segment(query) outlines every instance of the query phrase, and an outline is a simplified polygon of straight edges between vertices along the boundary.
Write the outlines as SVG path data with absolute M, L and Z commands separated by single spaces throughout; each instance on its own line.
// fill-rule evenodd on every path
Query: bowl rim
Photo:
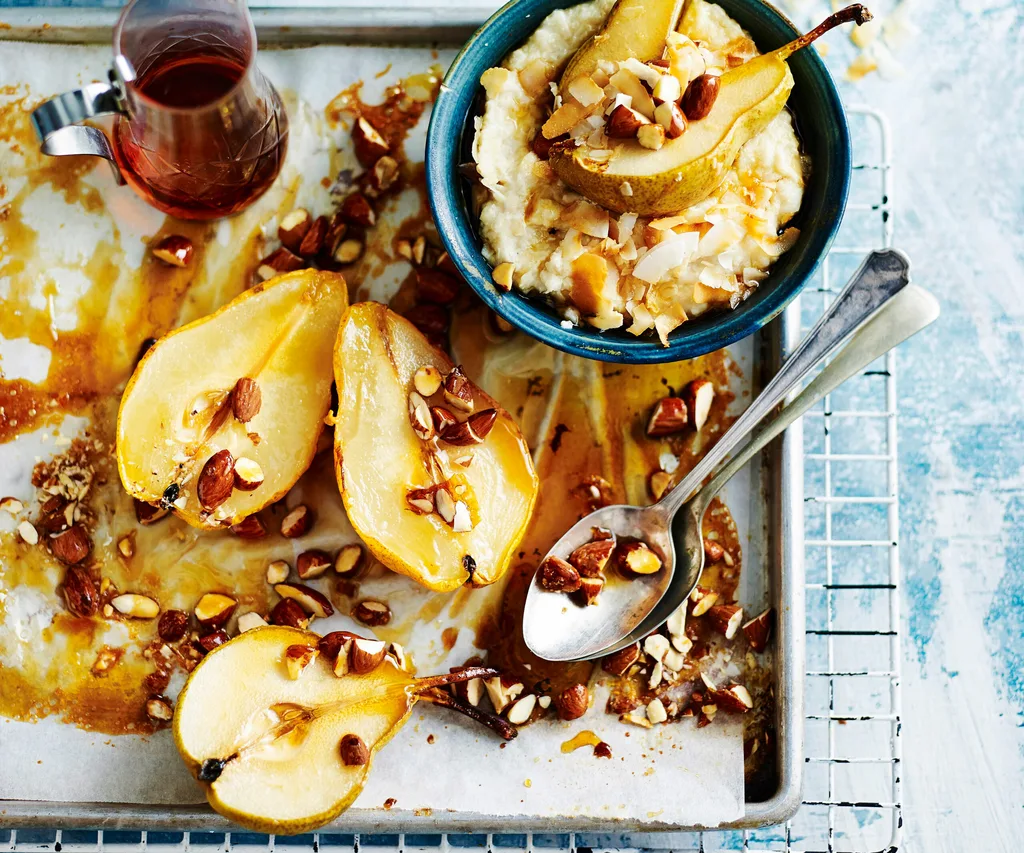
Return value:
M 824 108 L 836 118 L 835 164 L 825 179 L 837 201 L 835 215 L 826 227 L 815 226 L 814 239 L 819 248 L 805 270 L 793 272 L 771 289 L 749 311 L 716 312 L 714 321 L 690 330 L 686 335 L 670 334 L 668 347 L 648 334 L 634 338 L 612 337 L 585 324 L 567 327 L 543 298 L 499 290 L 492 281 L 492 269 L 476 242 L 474 225 L 459 199 L 459 156 L 483 70 L 493 66 L 489 61 L 477 69 L 467 65 L 465 60 L 491 44 L 487 37 L 510 13 L 536 15 L 537 27 L 550 12 L 580 4 L 561 0 L 510 0 L 488 18 L 461 48 L 446 72 L 431 113 L 426 142 L 425 169 L 429 205 L 446 251 L 465 280 L 489 308 L 515 327 L 550 346 L 573 355 L 613 363 L 664 363 L 697 357 L 729 345 L 761 329 L 781 313 L 813 276 L 830 250 L 845 215 L 852 173 L 852 145 L 846 113 L 836 83 L 821 57 L 814 50 L 805 53 L 823 81 Z M 737 0 L 761 8 L 797 36 L 801 32 L 779 9 L 764 0 Z M 519 44 L 502 51 L 499 63 Z M 463 84 L 472 90 L 457 96 Z

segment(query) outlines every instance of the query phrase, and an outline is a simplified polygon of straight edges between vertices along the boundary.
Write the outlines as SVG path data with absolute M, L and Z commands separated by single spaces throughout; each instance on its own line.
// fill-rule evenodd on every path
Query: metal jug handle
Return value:
M 109 84 L 94 83 L 47 100 L 34 110 L 31 116 L 32 124 L 40 141 L 42 153 L 53 156 L 92 155 L 103 157 L 109 161 L 116 181 L 120 186 L 125 183 L 107 136 L 98 128 L 80 125 L 83 121 L 97 116 L 115 114 L 128 115 L 127 84 L 135 79 L 134 69 L 126 57 L 118 55 L 108 72 Z

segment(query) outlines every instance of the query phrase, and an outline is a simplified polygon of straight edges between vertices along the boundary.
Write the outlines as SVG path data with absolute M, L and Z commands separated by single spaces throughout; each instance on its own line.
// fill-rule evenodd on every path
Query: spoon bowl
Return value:
M 599 606 L 579 606 L 565 593 L 545 591 L 536 583 L 531 583 L 527 596 L 522 627 L 525 643 L 538 656 L 551 661 L 584 660 L 604 655 L 623 646 L 621 625 L 635 625 L 645 621 L 663 599 L 673 577 L 676 556 L 669 515 L 651 507 L 616 505 L 602 508 L 584 517 L 565 533 L 548 553 L 566 560 L 576 548 L 593 540 L 595 528 L 613 531 L 617 539 L 634 538 L 645 542 L 662 560 L 662 569 L 654 574 L 625 578 L 611 563 L 606 571 L 607 580 L 599 598 Z M 571 623 L 571 630 L 552 630 L 552 625 Z

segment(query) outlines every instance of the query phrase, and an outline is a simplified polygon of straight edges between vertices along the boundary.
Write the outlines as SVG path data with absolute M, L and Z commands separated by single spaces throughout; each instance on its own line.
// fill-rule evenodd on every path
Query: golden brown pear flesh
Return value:
M 334 819 L 355 800 L 363 787 L 375 755 L 401 727 L 418 699 L 452 706 L 446 686 L 454 680 L 495 675 L 497 671 L 481 667 L 465 672 L 415 679 L 388 656 L 370 673 L 335 675 L 332 662 L 318 654 L 293 678 L 285 659 L 291 646 L 318 650 L 320 636 L 289 627 L 265 626 L 247 631 L 207 655 L 193 671 L 179 697 L 173 723 L 175 743 L 188 768 L 204 786 L 209 803 L 218 813 L 256 832 L 292 834 L 310 831 Z M 365 764 L 348 764 L 342 759 L 341 742 L 346 735 L 357 735 L 366 748 Z M 498 718 L 488 722 L 504 739 L 514 738 L 516 729 Z
M 792 54 L 838 24 L 855 20 L 859 25 L 872 18 L 866 8 L 855 4 L 833 15 L 814 30 L 778 50 L 754 58 L 722 75 L 719 94 L 709 114 L 704 119 L 690 123 L 685 133 L 655 151 L 642 147 L 634 139 L 615 144 L 610 160 L 592 160 L 588 146 L 562 142 L 551 147 L 549 164 L 565 183 L 594 202 L 616 212 L 633 212 L 644 216 L 676 213 L 702 201 L 718 187 L 746 142 L 762 130 L 784 109 L 794 82 L 786 60 Z
M 457 484 L 466 486 L 465 493 L 453 497 L 467 501 L 474 526 L 467 532 L 456 532 L 436 513 L 417 515 L 406 501 L 410 490 L 435 485 L 429 457 L 431 444 L 417 437 L 410 423 L 408 402 L 416 370 L 423 366 L 433 366 L 445 377 L 454 365 L 407 320 L 377 302 L 353 304 L 342 323 L 335 352 L 335 379 L 340 403 L 335 429 L 335 465 L 339 487 L 351 523 L 380 563 L 437 591 L 451 591 L 468 582 L 478 587 L 492 583 L 505 573 L 529 522 L 536 499 L 539 484 L 528 447 L 515 421 L 496 401 L 474 387 L 474 412 L 496 408 L 496 422 L 482 443 L 466 446 L 436 445 L 447 454 L 445 465 Z M 448 407 L 438 393 L 426 402 Z
M 583 44 L 570 60 L 562 76 L 559 86 L 559 93 L 566 99 L 568 86 L 575 78 L 592 74 L 601 60 L 620 61 L 633 57 L 644 63 L 661 57 L 665 46 L 667 35 L 676 27 L 684 0 L 618 0 L 606 19 L 603 28 Z
M 117 423 L 117 458 L 120 477 L 127 492 L 143 502 L 158 503 L 163 497 L 185 499 L 173 511 L 194 527 L 211 528 L 234 524 L 285 495 L 311 463 L 330 403 L 333 343 L 348 299 L 345 279 L 337 273 L 303 270 L 281 276 L 251 288 L 213 314 L 173 331 L 156 342 L 141 360 L 123 393 Z M 226 448 L 236 460 L 243 457 L 257 462 L 265 480 L 252 491 L 236 490 L 211 513 L 199 505 L 196 483 L 207 459 Z M 230 392 L 243 376 L 255 380 L 263 397 L 258 413 L 245 424 L 233 416 Z

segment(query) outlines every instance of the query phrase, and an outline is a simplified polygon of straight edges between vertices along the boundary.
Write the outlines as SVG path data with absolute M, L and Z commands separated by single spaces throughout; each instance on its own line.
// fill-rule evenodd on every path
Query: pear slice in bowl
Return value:
M 250 288 L 215 313 L 169 333 L 154 344 L 139 363 L 122 396 L 117 425 L 117 456 L 119 473 L 125 489 L 137 500 L 166 506 L 194 527 L 211 528 L 230 526 L 282 497 L 311 463 L 330 403 L 333 343 L 347 302 L 347 286 L 341 274 L 303 269 Z

